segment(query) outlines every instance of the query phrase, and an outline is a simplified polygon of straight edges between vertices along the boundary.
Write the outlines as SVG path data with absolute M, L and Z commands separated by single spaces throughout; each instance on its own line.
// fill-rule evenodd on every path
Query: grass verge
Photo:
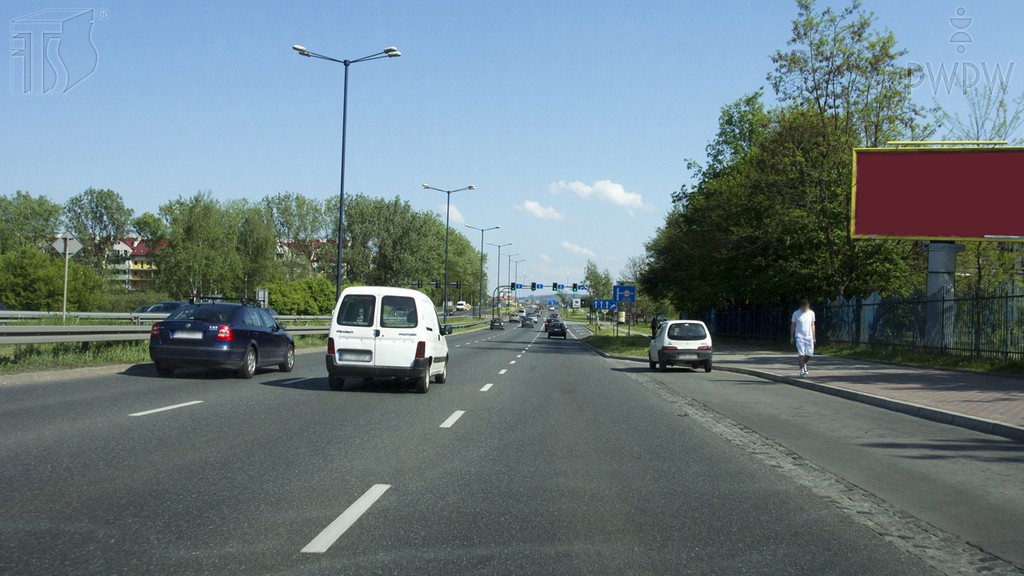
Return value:
M 612 334 L 591 335 L 582 340 L 587 343 L 596 348 L 611 355 L 639 357 L 643 358 L 647 357 L 650 340 L 648 336 L 634 334 L 628 337 L 623 330 L 619 336 Z

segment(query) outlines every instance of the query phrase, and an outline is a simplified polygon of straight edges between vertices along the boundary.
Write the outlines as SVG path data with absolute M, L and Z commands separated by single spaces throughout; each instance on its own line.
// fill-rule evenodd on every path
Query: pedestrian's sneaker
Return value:
M 807 374 L 807 370 L 804 368 L 802 368 L 799 373 L 800 377 L 805 377 Z
M 805 376 L 805 377 L 809 375 L 809 371 L 808 368 L 805 367 L 803 370 L 803 376 Z

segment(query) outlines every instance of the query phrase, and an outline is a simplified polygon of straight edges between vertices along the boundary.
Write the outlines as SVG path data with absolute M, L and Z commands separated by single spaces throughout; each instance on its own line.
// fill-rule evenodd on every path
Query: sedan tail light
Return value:
M 218 331 L 216 337 L 216 341 L 225 341 L 229 342 L 233 340 L 233 332 L 230 326 L 223 324 L 219 326 Z
M 329 338 L 327 348 L 327 354 L 332 356 L 336 354 L 336 346 L 335 342 L 333 338 Z
M 154 323 L 151 328 L 150 335 L 151 339 L 160 339 L 160 323 Z
M 424 341 L 420 341 L 417 345 L 415 358 L 420 359 L 425 358 L 425 352 L 426 344 Z

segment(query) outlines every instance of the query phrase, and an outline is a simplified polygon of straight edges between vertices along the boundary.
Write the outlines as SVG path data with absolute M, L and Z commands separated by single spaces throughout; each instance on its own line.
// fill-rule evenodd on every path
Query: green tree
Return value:
M 330 202 L 319 201 L 296 193 L 284 192 L 265 198 L 263 202 L 276 228 L 277 239 L 283 241 L 289 252 L 287 256 L 297 262 L 302 262 L 304 266 L 288 266 L 287 271 L 290 278 L 299 278 L 323 272 L 323 266 L 328 258 L 333 263 L 336 244 L 328 242 L 336 236 L 336 198 L 333 211 L 329 209 Z
M 584 281 L 592 298 L 601 299 L 607 299 L 611 298 L 613 281 L 610 272 L 606 269 L 601 271 L 594 261 L 588 259 L 584 271 Z
M 51 255 L 25 245 L 20 249 L 0 256 L 0 301 L 10 309 L 38 311 L 58 311 L 62 309 L 64 273 L 64 260 L 55 253 Z M 79 263 L 74 256 L 68 263 L 68 311 L 98 311 L 104 304 L 104 283 L 101 276 L 89 266 Z
M 159 212 L 168 224 L 167 245 L 161 250 L 159 284 L 166 291 L 181 297 L 200 295 L 227 294 L 238 288 L 241 275 L 241 261 L 237 250 L 238 228 L 227 224 L 232 222 L 228 211 L 207 192 L 199 192 L 188 198 L 179 198 L 160 206 Z
M 62 207 L 43 196 L 34 197 L 29 193 L 18 190 L 13 196 L 0 196 L 0 254 L 17 251 L 26 246 L 30 246 L 42 251 L 51 251 L 50 245 L 62 227 Z
M 255 205 L 242 201 L 230 204 L 228 211 L 236 222 L 238 231 L 236 247 L 240 260 L 241 285 L 240 290 L 246 297 L 256 289 L 275 279 L 278 275 L 279 268 L 276 262 L 278 242 L 272 216 L 265 206 Z
M 108 189 L 96 189 L 91 187 L 70 199 L 63 208 L 69 231 L 83 244 L 83 248 L 76 257 L 81 262 L 86 263 L 101 272 L 108 262 L 111 248 L 126 237 L 132 228 L 133 211 L 126 207 L 121 196 L 115 191 Z

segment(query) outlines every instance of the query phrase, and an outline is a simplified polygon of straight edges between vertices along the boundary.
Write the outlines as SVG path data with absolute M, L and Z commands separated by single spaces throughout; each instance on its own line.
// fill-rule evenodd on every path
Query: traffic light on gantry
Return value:
M 509 288 L 509 290 L 513 290 L 512 291 L 516 290 L 516 284 L 514 283 L 510 283 Z
M 577 292 L 578 290 L 578 285 L 577 283 L 573 283 L 572 286 L 572 290 L 573 292 Z

